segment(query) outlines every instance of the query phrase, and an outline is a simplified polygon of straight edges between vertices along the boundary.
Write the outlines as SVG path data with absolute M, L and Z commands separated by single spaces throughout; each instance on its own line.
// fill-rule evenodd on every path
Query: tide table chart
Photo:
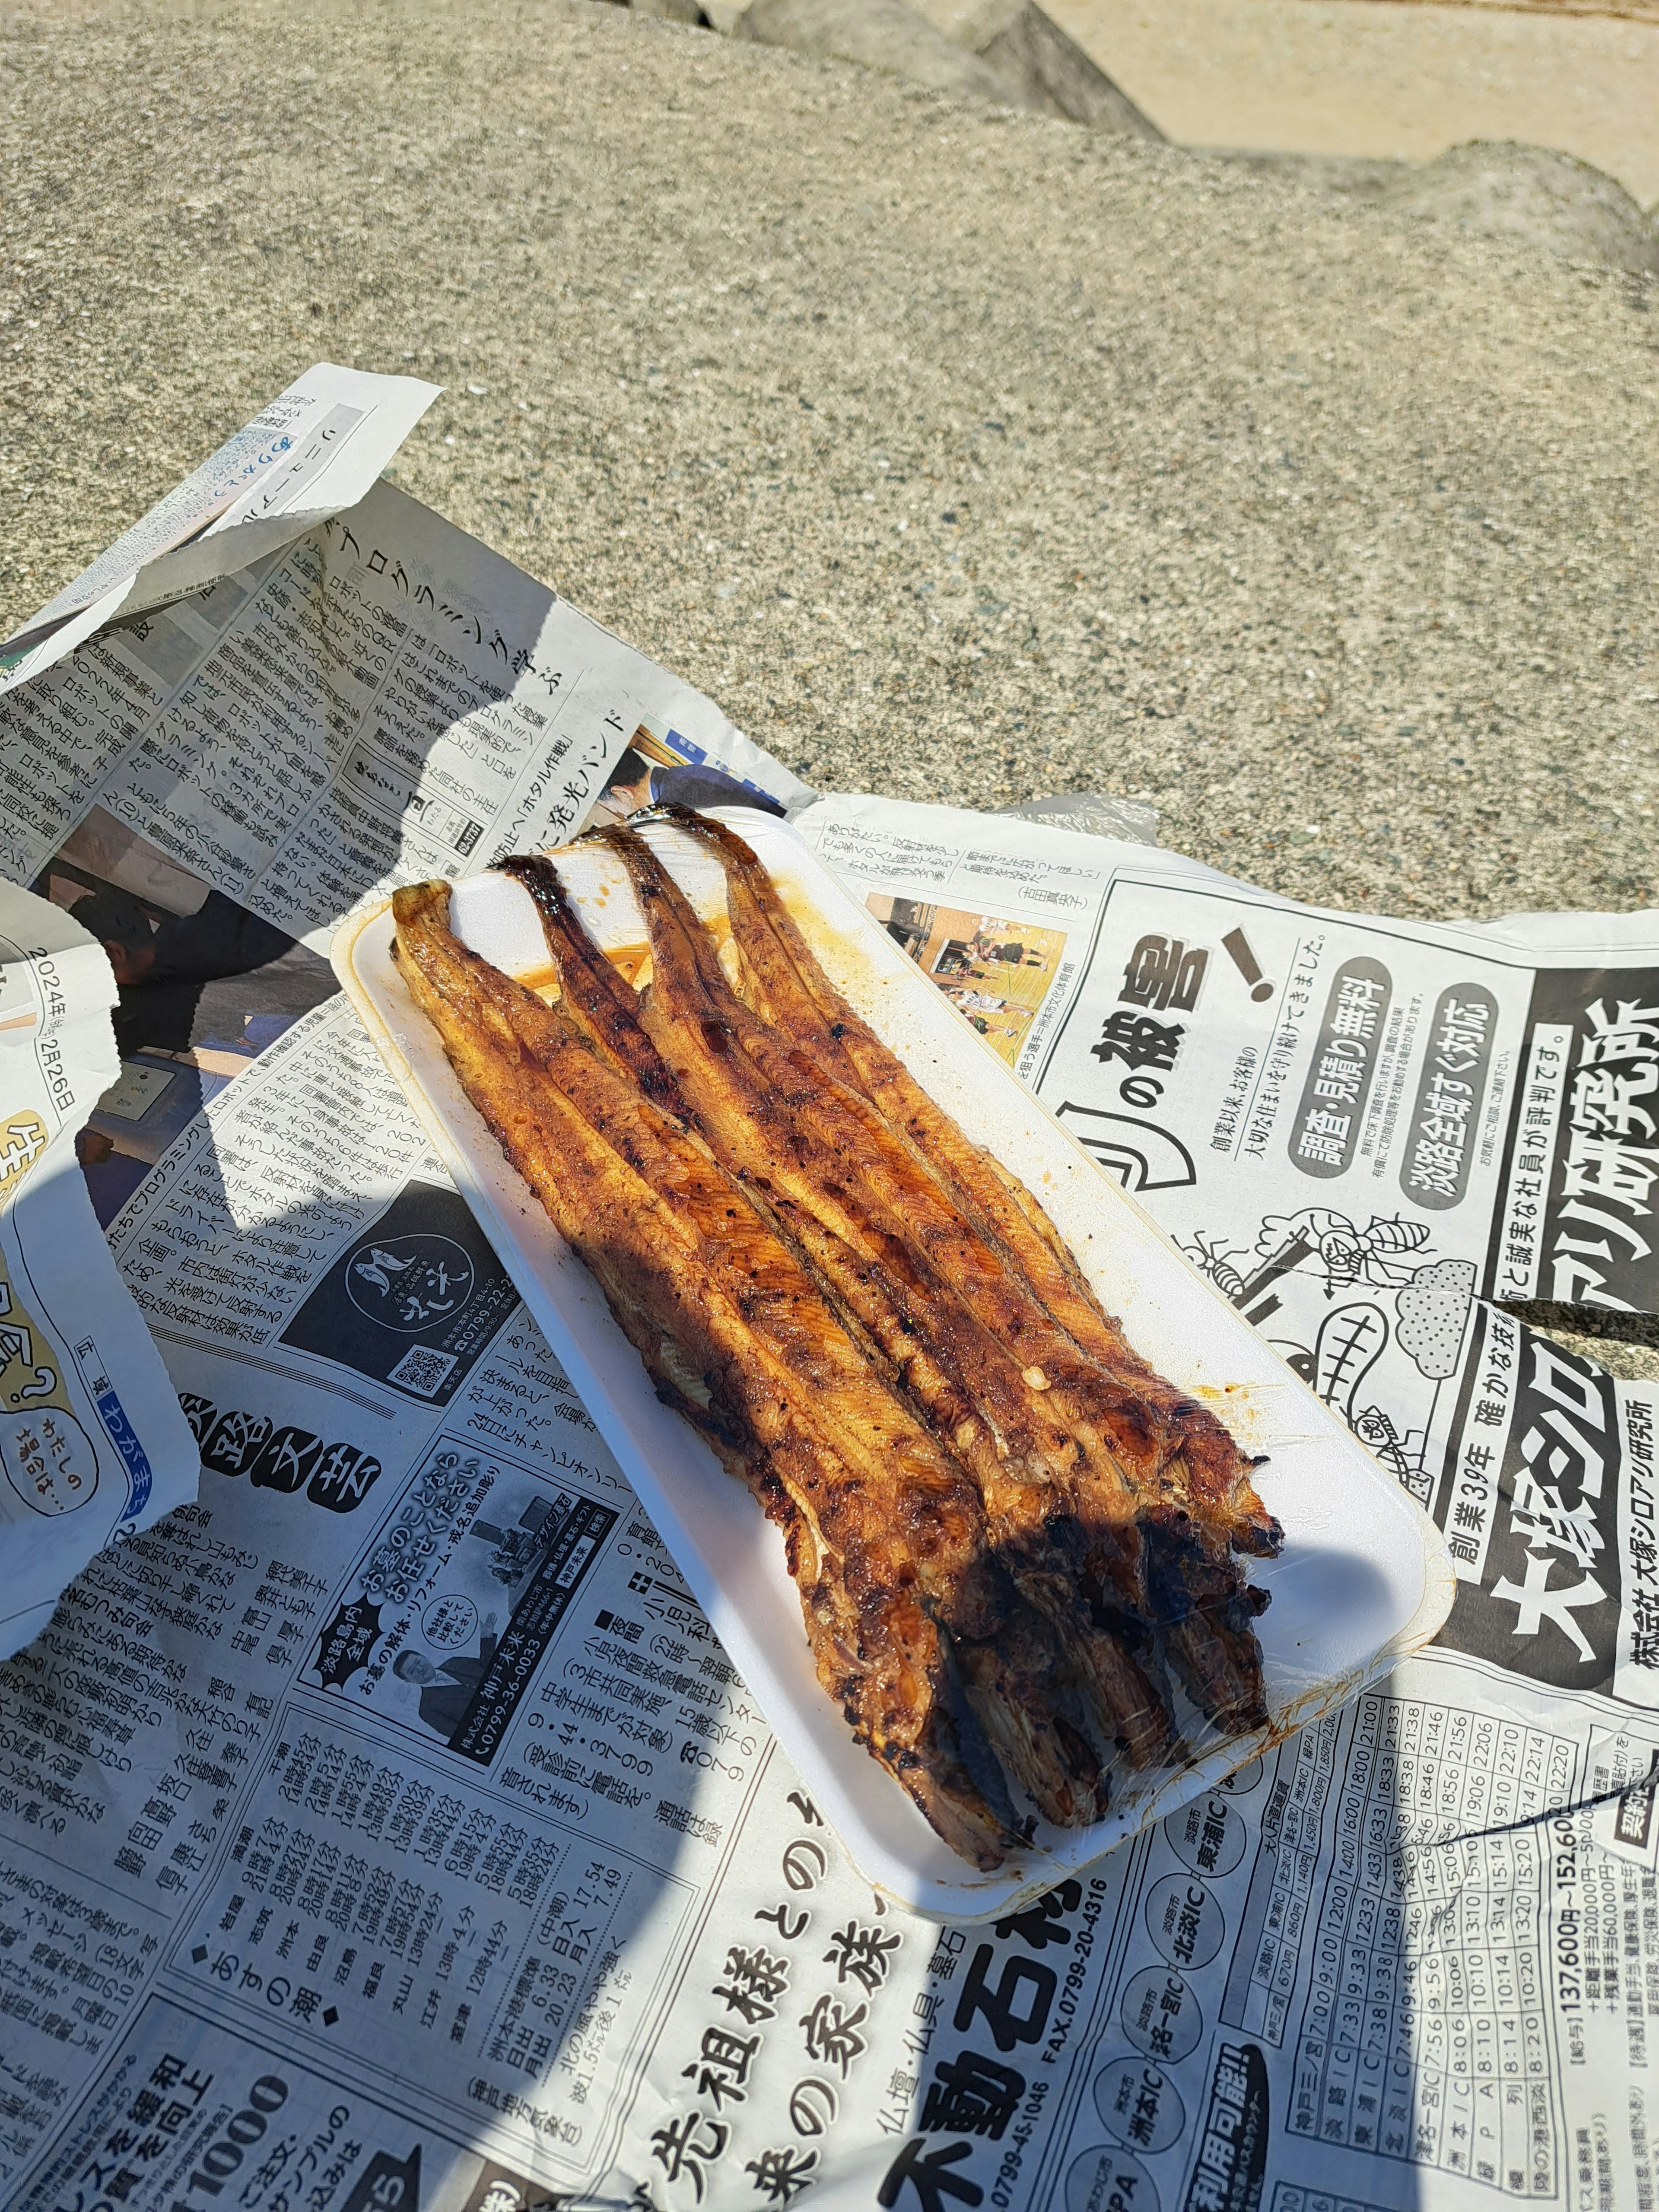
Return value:
M 1569 1800 L 1578 1759 L 1571 1741 L 1539 1728 L 1449 1705 L 1369 1693 L 1359 1701 L 1336 1808 L 1333 1865 L 1310 1935 L 1310 1982 L 1297 2043 L 1291 2132 L 1464 2175 L 1513 2194 L 1554 2197 L 1559 2159 L 1546 2022 L 1547 1964 L 1542 1938 L 1548 1831 L 1542 1826 L 1508 1826 Z

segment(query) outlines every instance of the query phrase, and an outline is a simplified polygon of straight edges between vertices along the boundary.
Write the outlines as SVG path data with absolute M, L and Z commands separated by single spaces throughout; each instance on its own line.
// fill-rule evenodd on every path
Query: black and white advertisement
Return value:
M 802 2197 L 890 2208 L 1260 2205 L 1266 2190 L 1399 2207 L 1469 2189 L 1570 2202 L 1586 2130 L 1632 2197 L 1646 2166 L 1647 1953 L 1659 1862 L 1650 1780 L 1659 1732 L 1647 1719 L 1653 1393 L 1607 1377 L 1443 1275 L 1425 1246 L 1329 1232 L 1244 1294 L 1317 1317 L 1301 1347 L 1358 1420 L 1377 1407 L 1459 1562 L 1458 1601 L 1435 1649 L 1006 1922 L 928 1922 L 862 1883 L 767 1729 L 524 1310 L 500 1311 L 447 1401 L 410 1392 L 352 1330 L 320 1350 L 297 1340 L 292 1320 L 359 1255 L 427 1233 L 442 1170 L 343 1006 L 308 1015 L 229 1086 L 116 1224 L 116 1249 L 161 1339 L 205 1463 L 198 1504 L 100 1560 L 70 1588 L 46 1636 L 0 1676 L 9 1747 L 4 1931 L 8 2191 L 32 2209 L 236 2199 L 264 2205 L 787 2204 Z M 313 1131 L 299 1105 L 326 1092 L 362 1140 L 355 1204 L 304 1173 Z M 228 1252 L 244 1233 L 308 1256 L 257 1310 Z M 1395 1400 L 1381 1357 L 1398 1336 L 1435 1405 L 1429 1420 Z M 416 1300 L 462 1295 L 460 1265 L 425 1252 Z
M 76 1158 L 121 1281 L 122 1326 L 155 1346 L 202 1469 L 55 1577 L 0 1677 L 0 2203 L 27 2212 L 1468 2212 L 1507 2198 L 1564 2212 L 1650 2212 L 1659 2095 L 1659 1386 L 1616 1378 L 1506 1309 L 1528 1299 L 1619 1313 L 1659 1305 L 1659 942 L 1644 917 L 1547 916 L 1457 927 L 1318 913 L 1146 847 L 1038 822 L 806 792 L 696 696 L 398 492 L 366 490 L 230 551 L 236 526 L 194 545 L 190 586 L 126 611 L 138 553 L 41 626 L 0 706 L 21 803 L 8 866 L 99 951 L 120 1069 L 89 1111 Z M 977 1920 L 929 1917 L 862 1876 L 774 1732 L 422 1122 L 318 954 L 346 913 L 396 881 L 474 874 L 504 845 L 732 794 L 794 822 L 869 920 L 951 1004 L 953 1041 L 1009 1068 L 1443 1533 L 1456 1589 L 1437 1638 L 1196 1795 L 1172 1796 L 1119 1848 Z M 72 1510 L 68 1428 L 21 1414 L 31 1363 L 63 1384 L 38 1399 L 87 1429 L 117 1389 L 101 1304 L 79 1335 L 12 1283 L 8 1455 Z M 324 408 L 294 453 L 276 418 L 225 467 L 323 470 L 346 421 Z M 137 1462 L 107 1419 L 98 1483 L 131 1505 Z

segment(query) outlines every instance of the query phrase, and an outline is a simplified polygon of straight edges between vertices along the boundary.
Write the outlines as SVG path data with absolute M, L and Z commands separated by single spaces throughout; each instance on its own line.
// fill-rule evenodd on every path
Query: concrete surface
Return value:
M 1 54 L 8 291 L 0 300 L 3 620 L 21 616 L 281 383 L 319 355 L 434 375 L 449 386 L 400 459 L 399 479 L 714 691 L 752 732 L 817 781 L 994 804 L 1068 783 L 1152 796 L 1171 841 L 1310 897 L 1451 913 L 1556 903 L 1627 905 L 1653 897 L 1656 511 L 1653 286 L 1395 218 L 1275 177 L 994 110 L 602 7 L 352 9 L 253 2 L 234 9 L 37 7 L 12 15 Z
M 734 37 L 824 59 L 848 61 L 956 97 L 994 103 L 1000 88 L 995 73 L 973 52 L 949 40 L 927 18 L 902 0 L 753 0 L 733 26 Z
M 1569 154 L 1510 142 L 1474 141 L 1454 147 L 1428 164 L 1393 164 L 1391 180 L 1375 195 L 1377 204 L 1426 221 L 1541 246 L 1571 262 L 1601 264 L 1634 274 L 1659 275 L 1659 226 L 1615 180 Z
M 811 781 L 990 806 L 1068 787 L 1152 799 L 1167 843 L 1298 896 L 1377 911 L 1488 915 L 1522 907 L 1631 907 L 1656 900 L 1658 286 L 1395 216 L 1312 185 L 1041 118 L 962 106 L 894 81 L 596 5 L 275 4 L 76 7 L 33 0 L 0 32 L 0 626 L 19 621 L 270 395 L 317 357 L 422 373 L 448 386 L 399 459 L 399 481 L 680 670 Z
M 1572 154 L 1617 178 L 1645 209 L 1659 199 L 1659 20 L 1478 6 L 1405 5 L 1395 0 L 1045 0 L 1050 15 L 1173 140 L 1188 144 L 1428 160 L 1466 139 L 1521 140 Z

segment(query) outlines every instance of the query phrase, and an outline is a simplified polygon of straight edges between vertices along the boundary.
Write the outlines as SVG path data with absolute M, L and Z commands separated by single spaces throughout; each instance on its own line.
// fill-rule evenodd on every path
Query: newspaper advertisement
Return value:
M 859 1879 L 771 1735 L 352 1014 L 336 1000 L 297 1020 L 185 1128 L 113 1224 L 112 1245 L 200 1443 L 200 1498 L 92 1564 L 0 1686 L 12 1771 L 0 1899 L 0 2194 L 28 2209 L 462 2207 L 872 2205 L 912 2212 L 1024 2207 L 1239 2208 L 1479 2203 L 1492 2191 L 1553 2205 L 1643 2204 L 1650 2185 L 1646 2038 L 1659 1991 L 1658 1724 L 1620 1694 L 1625 1612 L 1553 1598 L 1564 1560 L 1581 1554 L 1602 1589 L 1652 1574 L 1654 1390 L 1608 1377 L 1489 1306 L 1475 1387 L 1505 1402 L 1492 1549 L 1516 1593 L 1484 1584 L 1461 1634 L 1006 1922 L 945 1926 L 900 1911 Z
M 0 883 L 0 1539 L 8 1570 L 0 1598 L 0 1653 L 12 1654 L 44 1628 L 64 1585 L 116 1532 L 141 1530 L 195 1494 L 197 1455 L 161 1364 L 118 1277 L 91 1204 L 77 1158 L 76 1136 L 120 1073 L 109 1012 L 116 992 L 109 964 L 95 939 L 52 902 Z
M 1648 2025 L 1659 2011 L 1659 1545 L 1655 1545 L 1654 1386 L 1616 1382 L 1493 1303 L 1535 1293 L 1647 1310 L 1659 1013 L 1643 918 L 1464 930 L 1312 913 L 1169 855 L 1036 823 L 836 798 L 805 808 L 801 826 L 873 919 L 1440 1520 L 1460 1566 L 1457 1607 L 1431 1652 L 1006 1920 L 951 1926 L 905 1912 L 860 1879 L 768 1727 L 318 954 L 347 910 L 398 880 L 470 871 L 645 803 L 732 799 L 797 810 L 810 794 L 684 686 L 387 485 L 248 563 L 88 635 L 0 702 L 0 763 L 47 794 L 4 866 L 86 927 L 114 966 L 125 1072 L 94 1118 L 111 1250 L 201 1456 L 200 1494 L 94 1558 L 0 1681 L 0 2199 L 33 2212 L 526 2212 L 532 2206 L 663 2212 L 812 2203 L 904 2212 L 1403 2212 L 1507 2195 L 1574 2212 L 1652 2204 Z

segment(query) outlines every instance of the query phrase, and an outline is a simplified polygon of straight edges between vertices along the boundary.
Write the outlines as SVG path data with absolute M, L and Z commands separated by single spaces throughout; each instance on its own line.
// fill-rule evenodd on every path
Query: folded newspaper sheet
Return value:
M 752 783 L 762 774 L 781 804 L 806 796 L 805 787 L 741 736 L 714 706 L 524 573 L 383 482 L 343 514 L 326 515 L 273 550 L 258 523 L 205 541 L 210 549 L 248 544 L 248 557 L 186 597 L 117 622 L 0 701 L 0 872 L 26 882 L 88 817 L 137 837 L 261 921 L 322 951 L 352 905 L 403 882 L 472 873 L 501 853 L 556 841 L 586 820 L 607 786 L 674 775 L 693 796 L 706 762 Z
M 201 588 L 293 538 L 309 523 L 359 503 L 440 389 L 412 378 L 381 376 L 319 363 L 274 400 L 0 647 L 0 694 L 43 673 L 121 611 L 133 616 Z
M 368 1042 L 337 1000 L 292 1023 L 169 1144 L 112 1226 L 112 1243 L 202 1447 L 199 1501 L 93 1562 L 0 1686 L 0 2197 L 24 2207 L 269 2212 L 819 2204 L 995 2212 L 1357 2212 L 1516 2196 L 1580 2212 L 1651 2202 L 1648 2023 L 1659 2008 L 1654 1388 L 1618 1382 L 1485 1301 L 1536 1291 L 1650 1309 L 1659 950 L 1644 919 L 1457 930 L 1310 913 L 1168 856 L 1032 823 L 830 799 L 799 815 L 805 834 L 981 1032 L 1429 1505 L 1454 1541 L 1464 1588 L 1438 1646 L 1206 1799 L 1004 1923 L 944 1927 L 899 1912 L 859 1881 L 786 1761 Z M 649 797 L 806 796 L 709 706 L 422 509 L 385 490 L 214 591 L 97 638 L 63 664 L 88 690 L 30 873 L 82 823 L 49 879 L 135 900 L 154 926 L 210 896 L 315 945 L 349 905 L 404 876 L 467 871 Z M 45 678 L 0 705 L 9 763 L 43 745 Z
M 109 963 L 96 940 L 58 908 L 13 885 L 0 883 L 0 1656 L 9 1656 L 45 1629 L 64 1586 L 116 1534 L 136 1534 L 196 1494 L 197 1454 L 161 1363 L 120 1281 L 92 1209 L 75 1144 L 94 1106 L 120 1075 L 109 1010 L 116 994 Z

